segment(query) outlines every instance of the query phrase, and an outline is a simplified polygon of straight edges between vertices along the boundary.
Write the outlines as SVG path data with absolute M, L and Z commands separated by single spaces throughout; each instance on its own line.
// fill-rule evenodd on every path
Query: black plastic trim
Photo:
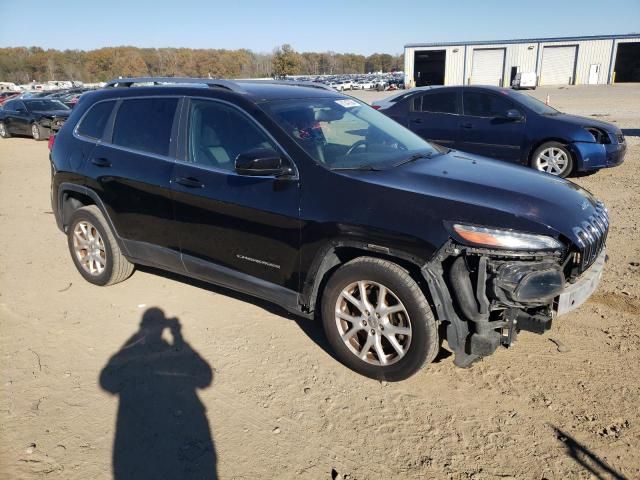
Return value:
M 196 278 L 275 303 L 292 312 L 300 313 L 300 307 L 298 302 L 299 296 L 297 292 L 278 285 L 229 268 L 188 255 L 182 253 L 182 261 L 187 274 Z

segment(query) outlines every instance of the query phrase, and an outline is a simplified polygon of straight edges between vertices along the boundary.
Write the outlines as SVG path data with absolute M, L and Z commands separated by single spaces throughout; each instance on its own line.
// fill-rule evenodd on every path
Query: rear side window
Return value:
M 14 111 L 17 105 L 17 102 L 15 101 L 9 101 L 5 103 L 3 108 L 6 110 L 9 110 Z
M 92 106 L 82 120 L 77 130 L 78 134 L 95 139 L 103 138 L 104 129 L 111 114 L 115 101 L 99 102 Z
M 457 102 L 457 92 L 453 91 L 446 91 L 448 92 L 443 92 L 427 94 L 422 97 L 421 112 L 440 113 L 457 114 L 458 113 Z
M 463 102 L 465 115 L 481 117 L 494 117 L 504 115 L 509 109 L 513 108 L 512 104 L 509 100 L 493 95 L 480 92 L 472 92 L 463 92 Z
M 168 156 L 173 121 L 178 101 L 176 98 L 149 98 L 147 99 L 138 99 L 124 100 L 119 109 L 117 114 L 113 132 L 113 143 L 116 145 L 155 154 Z

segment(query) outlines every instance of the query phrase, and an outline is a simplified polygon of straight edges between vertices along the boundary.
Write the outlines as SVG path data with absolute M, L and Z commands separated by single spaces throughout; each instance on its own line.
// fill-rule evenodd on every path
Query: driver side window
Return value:
M 248 118 L 236 109 L 219 102 L 203 100 L 192 100 L 189 118 L 189 161 L 201 165 L 229 171 L 235 171 L 235 159 L 240 154 L 255 149 L 270 149 L 277 152 L 276 147 L 264 132 Z

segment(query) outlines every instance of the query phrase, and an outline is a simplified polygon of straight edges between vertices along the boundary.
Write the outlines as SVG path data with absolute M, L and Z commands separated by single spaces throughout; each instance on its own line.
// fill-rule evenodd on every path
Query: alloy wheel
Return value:
M 6 129 L 4 123 L 0 123 L 0 137 L 5 137 L 6 135 Z
M 349 284 L 339 295 L 335 307 L 335 321 L 342 340 L 352 353 L 362 360 L 372 365 L 381 366 L 391 365 L 402 359 L 407 353 L 410 347 L 412 332 L 411 322 L 407 310 L 396 294 L 380 283 L 364 280 Z
M 83 269 L 92 276 L 99 276 L 104 272 L 107 259 L 106 251 L 104 242 L 98 230 L 90 223 L 86 221 L 81 221 L 76 224 L 73 234 L 73 244 L 75 255 Z
M 35 140 L 39 140 L 40 136 L 40 132 L 38 126 L 34 123 L 31 128 L 32 135 Z
M 549 147 L 540 152 L 535 161 L 535 166 L 537 170 L 559 176 L 565 173 L 570 164 L 567 153 L 562 149 L 554 147 Z

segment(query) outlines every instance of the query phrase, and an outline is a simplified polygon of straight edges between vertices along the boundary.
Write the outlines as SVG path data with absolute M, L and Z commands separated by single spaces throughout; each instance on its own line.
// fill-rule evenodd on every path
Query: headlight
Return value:
M 549 236 L 524 233 L 514 231 L 459 224 L 454 224 L 453 229 L 461 239 L 473 245 L 513 250 L 554 250 L 563 248 L 563 244 L 559 241 Z

